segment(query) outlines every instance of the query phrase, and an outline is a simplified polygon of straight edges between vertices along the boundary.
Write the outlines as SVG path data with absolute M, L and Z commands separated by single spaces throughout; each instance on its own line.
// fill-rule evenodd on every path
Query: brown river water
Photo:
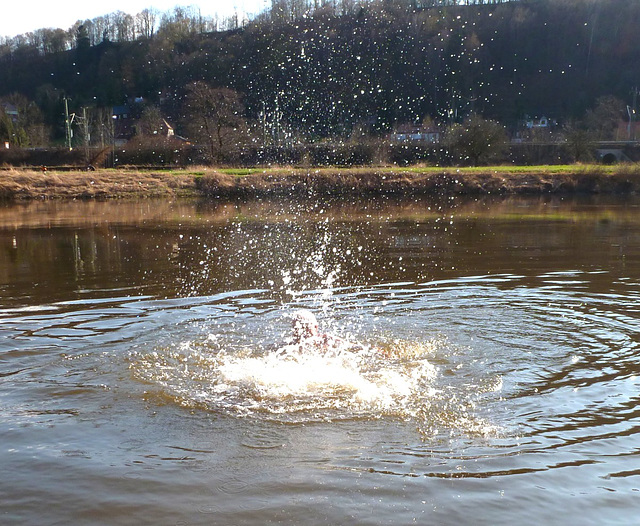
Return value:
M 640 512 L 640 199 L 549 199 L 537 197 L 481 200 L 328 202 L 255 201 L 240 203 L 178 201 L 40 202 L 0 205 L 0 524 L 67 525 L 73 524 L 234 525 L 300 524 L 317 525 L 639 524 Z M 291 313 L 300 307 L 315 312 L 323 331 L 359 345 L 337 349 L 290 345 Z

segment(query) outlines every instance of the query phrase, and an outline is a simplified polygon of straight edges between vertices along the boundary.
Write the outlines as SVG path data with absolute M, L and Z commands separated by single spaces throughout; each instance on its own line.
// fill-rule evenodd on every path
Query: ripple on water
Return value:
M 248 432 L 241 442 L 242 445 L 250 449 L 263 450 L 270 450 L 281 449 L 285 447 L 289 439 L 286 433 L 282 430 L 270 427 L 268 428 Z
M 382 355 L 369 348 L 361 352 L 330 355 L 312 352 L 284 353 L 259 342 L 261 315 L 232 325 L 240 337 L 235 339 L 217 334 L 197 340 L 192 335 L 179 341 L 132 353 L 129 360 L 134 377 L 151 385 L 151 394 L 187 407 L 269 422 L 298 423 L 366 419 L 396 419 L 413 423 L 426 440 L 458 436 L 488 438 L 498 443 L 504 439 L 519 454 L 527 455 L 528 438 L 536 437 L 536 452 L 602 441 L 609 433 L 628 432 L 630 419 L 634 418 L 639 373 L 636 363 L 638 322 L 629 310 L 637 296 L 608 283 L 606 292 L 595 290 L 592 280 L 604 280 L 608 275 L 573 271 L 529 277 L 518 275 L 477 276 L 417 284 L 404 281 L 365 290 L 337 289 L 332 313 L 334 326 L 357 319 L 358 328 L 349 327 L 357 334 L 372 332 Z M 242 443 L 249 449 L 279 449 L 286 443 L 278 433 L 258 431 L 246 435 Z M 570 456 L 547 469 L 565 469 L 569 466 L 587 465 L 581 455 Z M 347 311 L 352 307 L 365 316 L 355 317 Z M 486 461 L 487 472 L 502 472 Z

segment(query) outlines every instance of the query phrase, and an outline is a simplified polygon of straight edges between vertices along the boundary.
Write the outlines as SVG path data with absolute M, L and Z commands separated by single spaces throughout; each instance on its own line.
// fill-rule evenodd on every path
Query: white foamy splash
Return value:
M 272 351 L 261 349 L 219 349 L 214 337 L 207 344 L 187 342 L 145 354 L 131 354 L 131 369 L 136 377 L 159 388 L 159 394 L 187 407 L 196 407 L 242 416 L 254 415 L 292 422 L 301 422 L 353 418 L 378 418 L 384 416 L 411 418 L 435 392 L 432 385 L 437 373 L 436 369 L 428 360 L 435 343 L 414 344 L 410 352 L 391 345 L 382 350 L 360 345 L 356 350 L 336 348 L 328 351 L 312 345 L 289 345 Z

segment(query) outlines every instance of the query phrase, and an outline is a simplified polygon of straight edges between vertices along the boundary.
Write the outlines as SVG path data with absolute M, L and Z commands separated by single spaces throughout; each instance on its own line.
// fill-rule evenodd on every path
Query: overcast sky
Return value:
M 199 7 L 203 15 L 211 16 L 217 13 L 222 17 L 230 16 L 236 10 L 254 15 L 262 11 L 271 4 L 270 0 L 195 0 L 191 1 L 169 0 L 28 0 L 3 0 L 0 16 L 0 36 L 10 37 L 42 28 L 57 28 L 68 29 L 78 20 L 91 19 L 117 11 L 121 11 L 133 14 L 139 13 L 146 8 L 154 8 L 159 11 L 164 12 L 176 6 L 187 6 L 191 5 Z

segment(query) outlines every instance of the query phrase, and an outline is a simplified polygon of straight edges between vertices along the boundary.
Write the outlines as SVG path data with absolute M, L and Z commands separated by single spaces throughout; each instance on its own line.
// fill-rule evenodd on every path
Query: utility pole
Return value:
M 278 99 L 278 94 L 276 94 L 275 101 L 275 142 L 276 146 L 280 146 L 280 113 Z
M 87 116 L 86 107 L 82 107 L 82 116 L 77 117 L 78 124 L 81 128 L 82 142 L 86 149 L 89 147 L 91 139 L 89 126 L 89 122 Z
M 631 142 L 631 140 L 636 141 L 636 128 L 635 130 L 636 112 L 637 99 L 639 92 L 637 85 L 631 92 L 633 97 L 631 109 L 628 108 L 629 119 L 628 130 L 628 137 Z
M 91 137 L 89 128 L 89 124 L 86 112 L 87 107 L 83 107 L 83 115 L 82 119 L 83 127 L 83 133 L 84 137 L 83 137 L 85 145 L 88 149 L 89 146 L 91 141 Z
M 81 142 L 84 147 L 85 159 L 88 163 L 90 161 L 89 156 L 89 150 L 91 139 L 89 126 L 89 122 L 87 116 L 87 108 L 83 106 L 82 111 L 82 116 L 78 116 L 77 119 L 81 132 Z
M 266 108 L 266 104 L 264 100 L 262 102 L 262 111 L 260 115 L 260 119 L 262 126 L 262 144 L 263 148 L 267 146 L 267 123 Z
M 72 150 L 72 140 L 73 132 L 72 134 L 71 124 L 73 120 L 74 114 L 70 119 L 68 105 L 69 98 L 65 96 L 63 99 L 65 107 L 65 121 L 66 143 L 67 146 L 70 151 Z

